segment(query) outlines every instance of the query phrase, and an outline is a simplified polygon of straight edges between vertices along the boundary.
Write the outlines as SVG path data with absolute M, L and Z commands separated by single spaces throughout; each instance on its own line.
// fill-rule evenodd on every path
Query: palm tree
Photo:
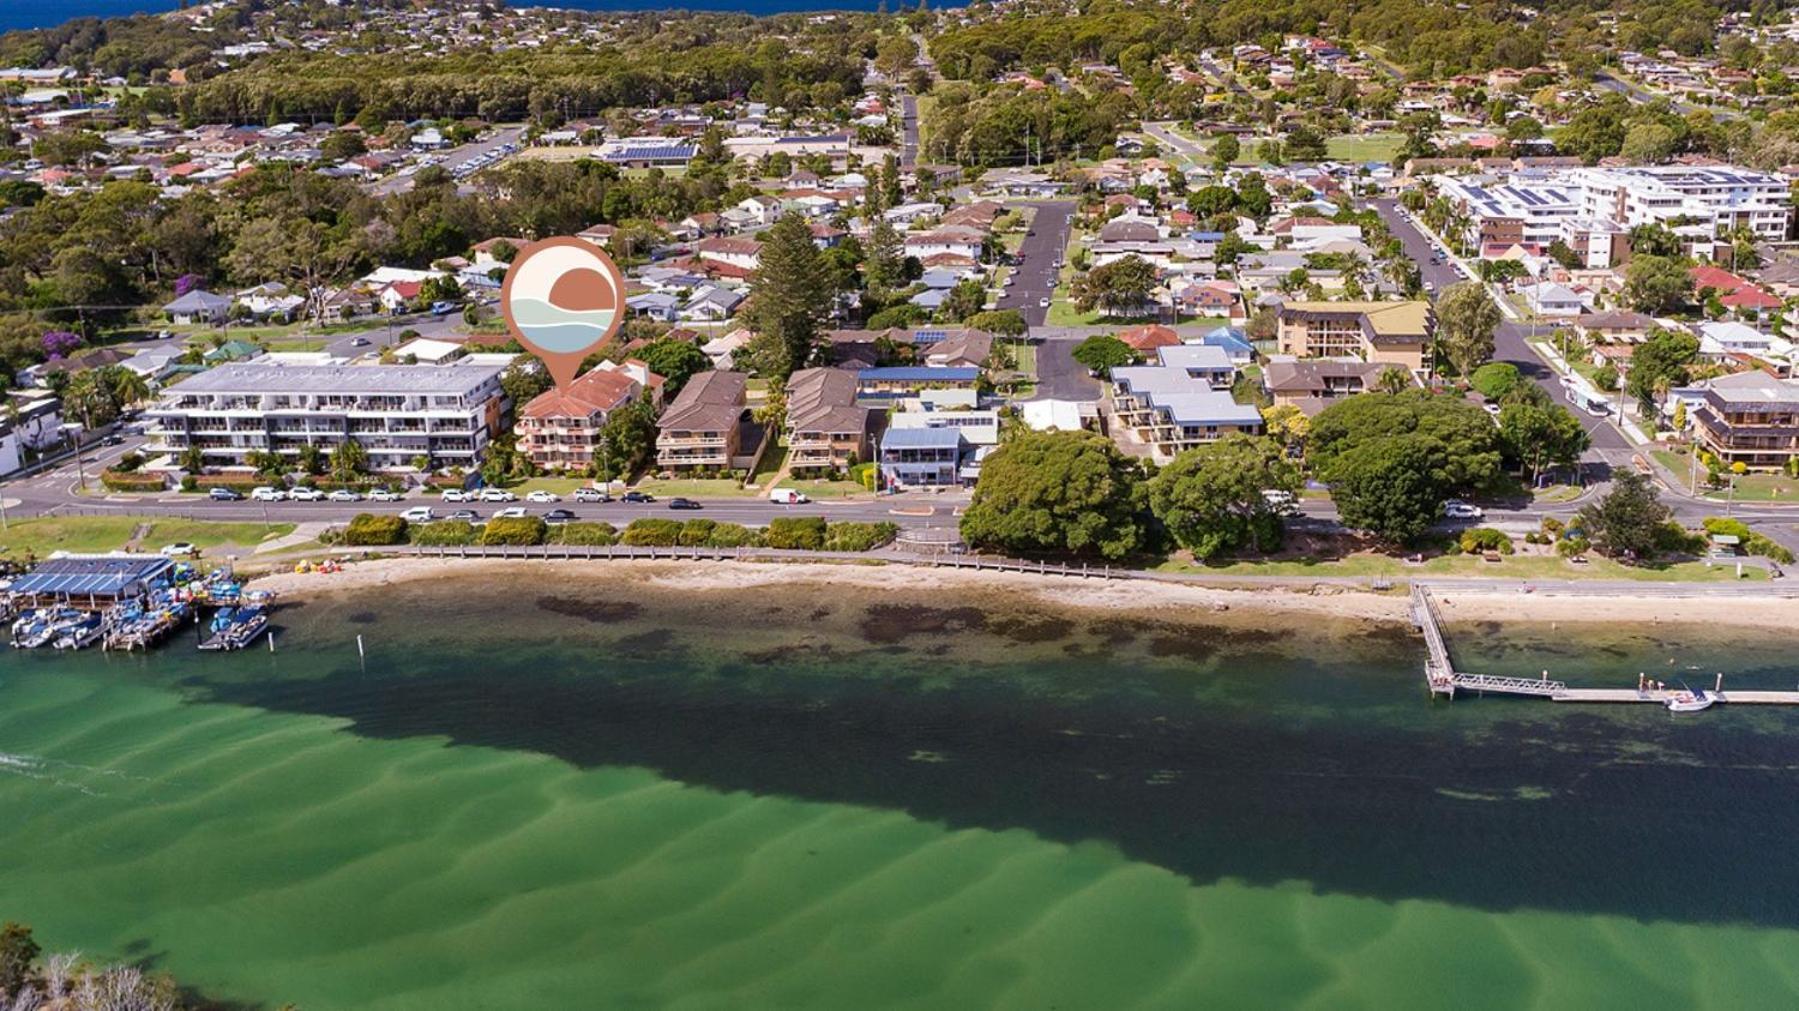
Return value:
M 149 399 L 152 392 L 149 384 L 144 376 L 130 369 L 119 366 L 113 366 L 105 369 L 106 375 L 105 380 L 117 405 L 122 408 Z

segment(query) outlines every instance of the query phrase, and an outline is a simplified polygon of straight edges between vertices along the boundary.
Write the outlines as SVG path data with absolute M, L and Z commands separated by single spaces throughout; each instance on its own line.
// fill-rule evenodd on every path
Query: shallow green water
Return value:
M 4 655 L 0 671 L 0 915 L 34 923 L 47 946 L 151 963 L 221 999 L 320 1008 L 600 1008 L 1785 1007 L 1799 994 L 1799 889 L 1787 864 L 1799 763 L 1787 714 L 1716 711 L 1682 722 L 1655 710 L 1583 712 L 1530 702 L 1426 703 L 1417 683 L 1417 643 L 1401 630 L 1301 622 L 1274 631 L 1031 611 L 1012 604 L 828 590 L 664 598 L 617 586 L 549 597 L 521 584 L 474 598 L 461 586 L 423 587 L 287 609 L 279 651 L 218 658 L 178 645 L 147 658 Z M 1469 666 L 1695 669 L 1728 663 L 1749 682 L 1784 683 L 1782 648 L 1694 630 L 1585 633 L 1467 628 L 1454 637 Z

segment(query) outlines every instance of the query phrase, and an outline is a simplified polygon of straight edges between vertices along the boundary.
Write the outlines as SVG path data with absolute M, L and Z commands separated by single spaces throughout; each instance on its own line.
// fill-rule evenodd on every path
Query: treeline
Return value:
M 986 167 L 1023 164 L 1026 155 L 1046 163 L 1079 155 L 1093 157 L 1115 142 L 1119 131 L 1135 119 L 1135 105 L 1127 95 L 1113 90 L 1089 96 L 1077 92 L 1027 91 L 1010 87 L 990 89 L 980 94 L 966 84 L 942 86 L 920 157 Z
M 669 178 L 659 171 L 629 178 L 602 162 L 518 162 L 479 176 L 465 194 L 439 169 L 426 169 L 408 193 L 376 198 L 353 183 L 286 166 L 266 165 L 214 192 L 198 191 L 168 201 L 148 182 L 113 181 L 95 191 L 49 196 L 0 220 L 0 363 L 15 369 L 43 359 L 42 334 L 49 329 L 89 331 L 126 320 L 136 307 L 161 305 L 181 278 L 191 286 L 241 287 L 275 279 L 297 290 L 342 283 L 381 263 L 422 267 L 444 257 L 466 254 L 471 243 L 496 235 L 534 237 L 571 233 L 600 222 L 620 225 L 623 243 L 654 235 L 650 218 L 679 218 L 749 192 L 718 162 L 702 161 L 684 178 Z
M 168 70 L 202 64 L 214 48 L 242 41 L 232 14 L 216 19 L 212 33 L 197 33 L 185 22 L 156 16 L 138 15 L 119 18 L 80 18 L 52 28 L 16 31 L 0 35 L 0 65 L 29 67 L 70 66 L 105 77 L 120 76 L 136 82 L 165 77 Z
M 462 54 L 440 57 L 364 56 L 346 57 L 324 54 L 277 54 L 177 92 L 177 108 L 186 122 L 263 122 L 269 119 L 371 123 L 441 117 L 477 117 L 491 121 L 537 120 L 555 122 L 616 108 L 753 98 L 794 109 L 833 105 L 861 90 L 862 64 L 858 54 L 799 52 L 773 40 L 751 48 L 739 41 L 682 49 L 605 49 L 567 54 L 514 51 L 497 54 Z

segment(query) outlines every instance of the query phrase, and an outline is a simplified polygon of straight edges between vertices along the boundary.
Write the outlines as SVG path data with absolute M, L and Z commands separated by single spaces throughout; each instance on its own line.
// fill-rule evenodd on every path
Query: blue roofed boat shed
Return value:
M 67 556 L 44 561 L 13 583 L 10 591 L 17 597 L 30 599 L 30 607 L 60 602 L 85 603 L 94 606 L 132 599 L 146 595 L 153 585 L 171 575 L 175 562 L 161 555 L 116 554 Z

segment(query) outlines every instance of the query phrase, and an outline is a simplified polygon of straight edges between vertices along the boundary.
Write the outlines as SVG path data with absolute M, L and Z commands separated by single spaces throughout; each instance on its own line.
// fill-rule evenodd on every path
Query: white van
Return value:
M 430 522 L 435 519 L 435 514 L 431 506 L 415 506 L 404 511 L 400 514 L 401 518 L 410 523 L 421 523 Z
M 777 488 L 770 491 L 769 499 L 772 503 L 785 505 L 804 504 L 811 501 L 807 496 L 793 489 Z

